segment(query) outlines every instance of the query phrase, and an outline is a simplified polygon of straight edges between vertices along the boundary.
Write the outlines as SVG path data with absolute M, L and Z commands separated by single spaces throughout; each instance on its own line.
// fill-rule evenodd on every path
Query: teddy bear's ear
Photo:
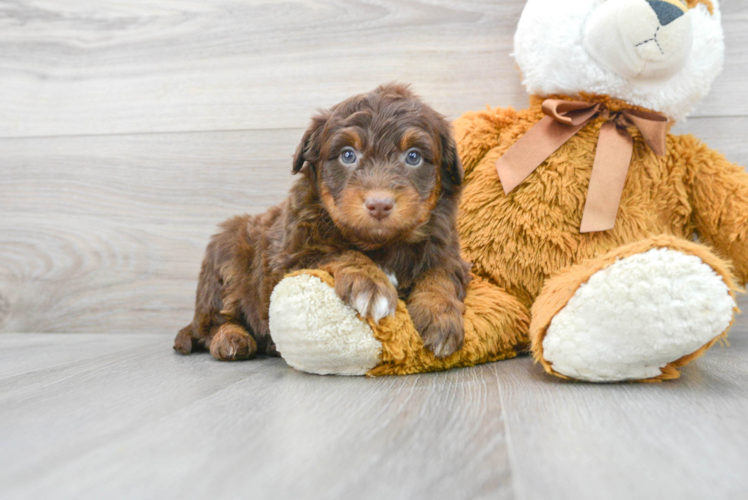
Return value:
M 445 125 L 444 130 L 440 131 L 442 152 L 441 175 L 441 180 L 442 186 L 446 192 L 453 193 L 459 190 L 462 185 L 464 175 L 464 171 L 457 150 L 451 127 Z
M 318 160 L 321 147 L 322 133 L 325 126 L 329 118 L 329 113 L 323 112 L 313 117 L 311 124 L 304 134 L 300 143 L 297 148 L 293 158 L 292 174 L 296 174 L 301 170 L 307 161 L 313 167 Z

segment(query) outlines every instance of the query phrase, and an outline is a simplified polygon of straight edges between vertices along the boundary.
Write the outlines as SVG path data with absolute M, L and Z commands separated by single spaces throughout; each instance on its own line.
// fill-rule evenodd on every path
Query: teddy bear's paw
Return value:
M 572 297 L 553 319 L 542 342 L 544 358 L 557 373 L 576 379 L 599 382 L 648 379 L 661 376 L 663 367 L 697 351 L 725 332 L 732 320 L 735 303 L 724 280 L 709 266 L 697 257 L 666 248 L 657 248 L 621 259 L 592 275 L 586 284 L 580 286 Z
M 334 289 L 314 275 L 300 274 L 282 279 L 272 292 L 269 315 L 270 332 L 278 351 L 288 364 L 298 370 L 319 374 L 364 375 L 379 363 L 382 348 L 381 344 L 374 336 L 371 328 L 367 322 L 359 317 L 354 309 L 346 305 L 337 295 Z

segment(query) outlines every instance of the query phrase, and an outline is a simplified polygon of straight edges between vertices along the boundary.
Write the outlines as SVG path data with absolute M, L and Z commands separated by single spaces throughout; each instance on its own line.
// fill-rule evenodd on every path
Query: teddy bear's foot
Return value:
M 463 348 L 446 357 L 438 358 L 427 347 L 412 321 L 404 301 L 398 301 L 396 313 L 377 322 L 365 320 L 339 298 L 334 289 L 334 281 L 331 275 L 321 270 L 305 270 L 290 274 L 276 286 L 271 297 L 269 324 L 271 334 L 280 353 L 290 366 L 303 371 L 320 374 L 365 375 L 375 376 L 408 374 L 442 370 L 514 357 L 528 348 L 529 312 L 519 301 L 498 287 L 476 278 L 470 283 L 465 300 L 464 326 L 465 334 Z
M 678 377 L 676 367 L 684 365 L 701 354 L 726 332 L 731 324 L 736 305 L 731 292 L 732 280 L 725 264 L 701 245 L 669 237 L 662 237 L 619 249 L 612 260 L 609 255 L 569 269 L 550 280 L 533 309 L 533 323 L 531 329 L 533 353 L 550 373 L 575 379 L 598 382 L 633 380 L 659 380 Z
M 355 310 L 341 301 L 330 284 L 322 281 L 323 275 L 318 276 L 304 273 L 284 278 L 272 292 L 269 317 L 270 332 L 277 349 L 288 365 L 298 370 L 318 374 L 364 375 L 380 362 L 381 344 L 374 336 L 370 325 L 358 316 Z

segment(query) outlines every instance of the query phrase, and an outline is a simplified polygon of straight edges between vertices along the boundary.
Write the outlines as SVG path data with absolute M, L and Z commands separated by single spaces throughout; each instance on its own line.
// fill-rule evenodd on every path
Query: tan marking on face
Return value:
M 418 230 L 429 221 L 431 214 L 438 200 L 438 194 L 435 189 L 426 201 L 422 200 L 415 189 L 409 188 L 385 193 L 396 201 L 390 216 L 380 220 L 372 218 L 365 206 L 365 199 L 373 190 L 357 187 L 347 187 L 336 201 L 324 184 L 320 188 L 320 196 L 324 206 L 337 226 L 347 238 L 366 248 L 376 248 L 391 241 L 400 239 L 410 242 L 418 241 L 426 236 Z
M 338 204 L 340 217 L 340 220 L 347 226 L 355 228 L 364 228 L 369 222 L 370 216 L 365 206 L 364 202 L 367 194 L 367 189 L 347 187 L 343 192 Z
M 320 183 L 320 197 L 324 207 L 330 215 L 336 224 L 339 218 L 338 210 L 333 196 L 329 191 L 327 187 L 324 183 Z
M 434 150 L 433 138 L 424 131 L 418 128 L 409 128 L 402 134 L 399 145 L 401 151 L 405 151 L 410 148 L 418 144 L 427 144 L 429 147 L 429 152 Z
M 340 134 L 344 137 L 345 141 L 349 143 L 352 147 L 358 151 L 361 151 L 363 144 L 362 139 L 358 132 L 356 128 L 345 128 L 340 131 Z
M 439 197 L 441 190 L 441 169 L 437 169 L 437 182 L 435 183 L 435 187 L 432 191 L 428 199 L 425 204 L 429 213 L 435 208 L 438 202 Z

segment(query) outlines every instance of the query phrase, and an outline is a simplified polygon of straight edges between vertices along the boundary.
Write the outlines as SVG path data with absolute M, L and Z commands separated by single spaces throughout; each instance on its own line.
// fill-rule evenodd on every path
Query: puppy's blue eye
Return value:
M 345 164 L 351 164 L 355 163 L 357 159 L 355 151 L 351 148 L 346 148 L 341 152 L 340 157 L 341 162 Z
M 421 163 L 422 157 L 421 155 L 418 151 L 412 150 L 406 154 L 406 158 L 405 160 L 408 165 L 415 166 L 419 165 Z

